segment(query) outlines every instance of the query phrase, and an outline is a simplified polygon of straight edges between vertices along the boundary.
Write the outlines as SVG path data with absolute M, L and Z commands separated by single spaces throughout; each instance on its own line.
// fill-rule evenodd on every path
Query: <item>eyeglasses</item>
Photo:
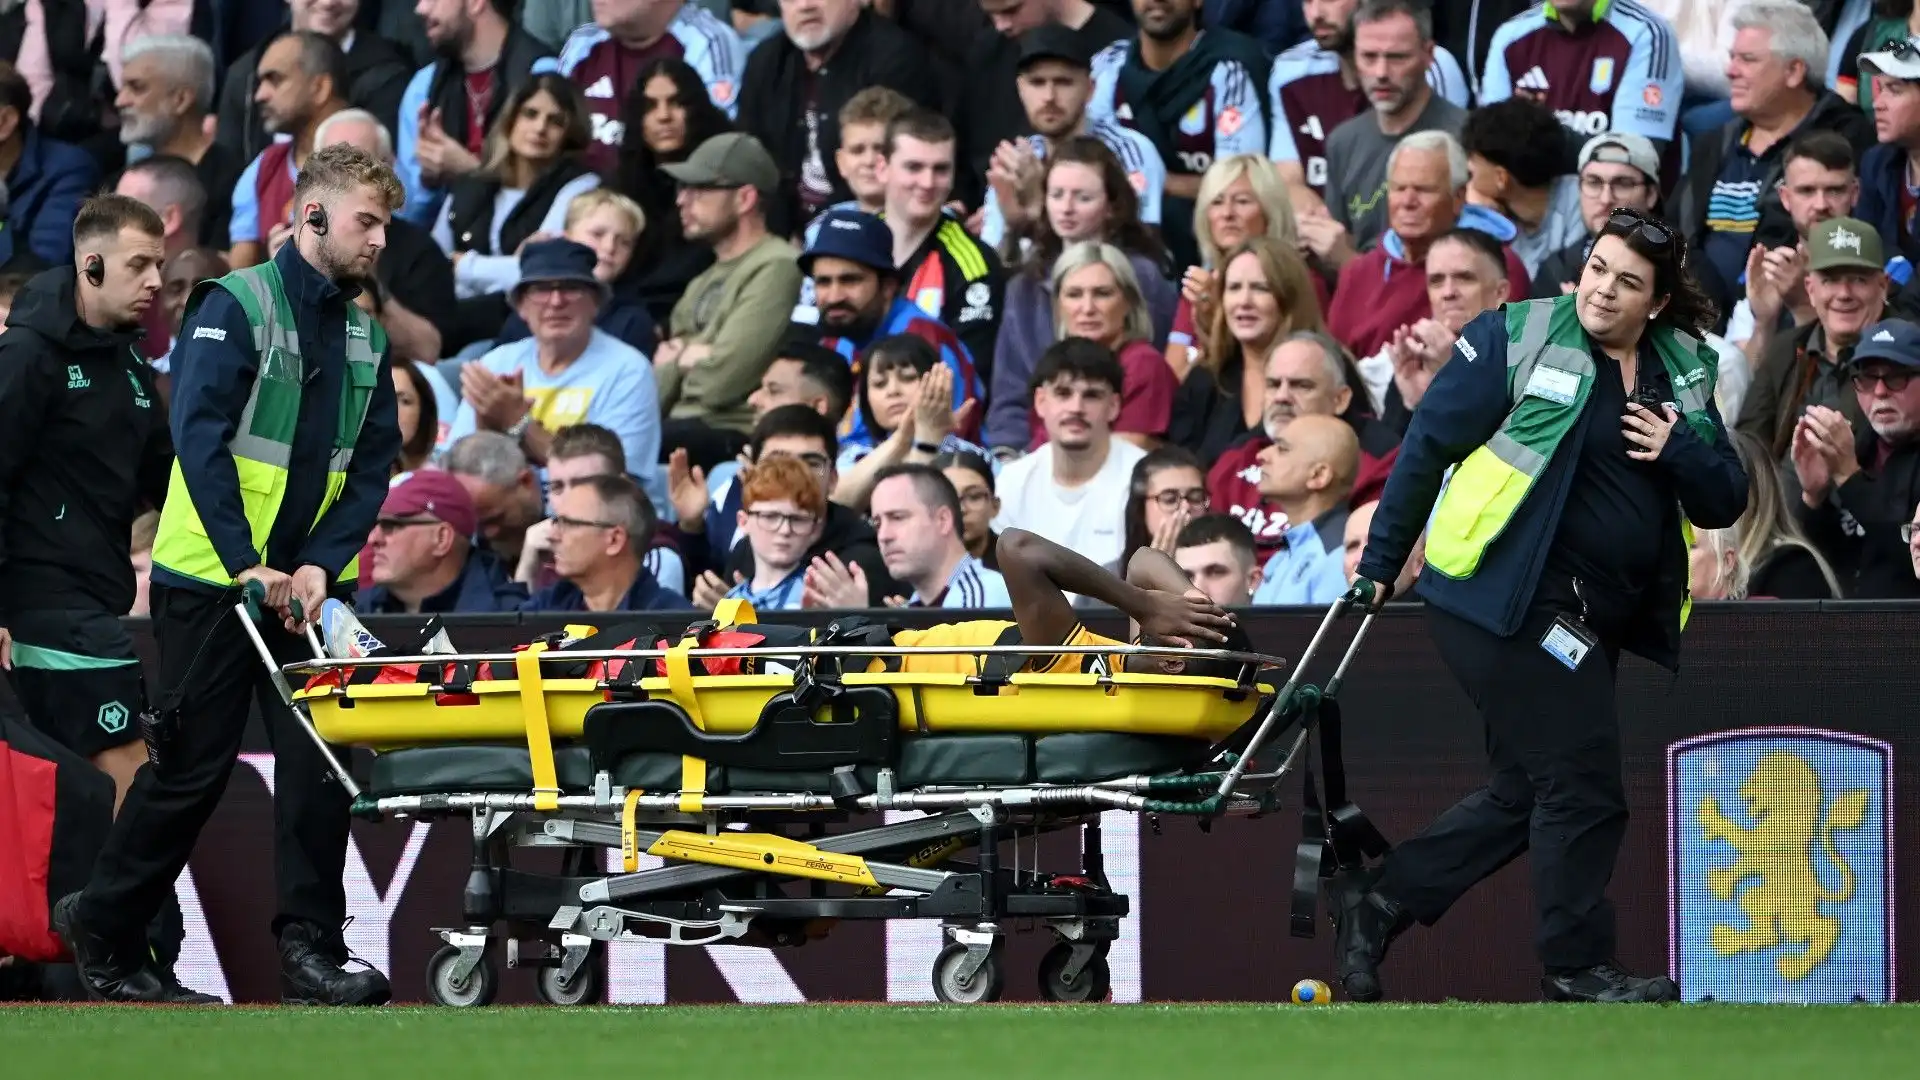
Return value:
M 1667 225 L 1630 208 L 1618 207 L 1611 212 L 1606 223 L 1606 229 L 1622 236 L 1637 236 L 1651 247 L 1662 248 L 1675 243 L 1675 235 Z
M 1205 488 L 1197 487 L 1181 491 L 1177 489 L 1165 489 L 1149 497 L 1163 510 L 1173 511 L 1183 502 L 1196 509 L 1205 508 L 1209 502 L 1209 495 Z
M 437 519 L 421 519 L 381 518 L 376 521 L 375 528 L 383 536 L 390 536 L 395 532 L 409 527 L 420 526 L 429 526 L 443 524 Z
M 1910 371 L 1882 371 L 1878 372 L 1856 372 L 1851 377 L 1852 385 L 1857 392 L 1863 394 L 1872 393 L 1876 383 L 1883 384 L 1889 392 L 1900 392 L 1906 389 L 1913 375 Z
M 776 532 L 787 531 L 797 534 L 811 528 L 817 518 L 811 514 L 790 514 L 774 511 L 747 510 L 747 516 L 762 526 Z
M 1580 189 L 1583 194 L 1594 195 L 1605 193 L 1613 195 L 1630 195 L 1644 188 L 1648 183 L 1643 177 L 1620 177 L 1609 179 L 1596 175 L 1588 175 L 1581 178 Z
M 977 508 L 987 506 L 994 497 L 994 493 L 986 488 L 976 488 L 959 495 L 959 500 L 965 508 Z
M 784 452 L 769 452 L 762 457 L 782 456 L 795 457 L 810 469 L 816 472 L 823 473 L 830 467 L 831 461 L 827 456 L 817 453 L 805 453 L 797 455 L 788 454 Z
M 621 523 L 574 518 L 562 515 L 554 515 L 549 519 L 554 530 L 561 531 L 576 529 L 601 528 L 615 528 L 622 527 Z
M 1903 543 L 1912 543 L 1915 535 L 1916 531 L 1920 531 L 1920 523 L 1905 523 L 1900 526 L 1900 537 Z

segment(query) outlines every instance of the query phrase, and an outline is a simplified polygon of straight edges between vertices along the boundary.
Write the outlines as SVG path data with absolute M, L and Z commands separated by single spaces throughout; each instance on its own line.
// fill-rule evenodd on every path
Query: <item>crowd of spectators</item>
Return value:
M 165 283 L 138 350 L 164 376 L 194 282 L 274 258 L 290 235 L 293 181 L 316 148 L 348 141 L 394 164 L 408 191 L 362 303 L 387 329 L 406 445 L 362 563 L 362 609 L 403 613 L 682 609 L 740 596 L 760 607 L 1005 607 L 996 534 L 1018 526 L 1117 568 L 1142 545 L 1166 550 L 1220 604 L 1325 604 L 1345 590 L 1401 436 L 1464 323 L 1508 300 L 1572 292 L 1592 238 L 1616 206 L 1662 215 L 1692 244 L 1691 266 L 1719 303 L 1717 395 L 1754 480 L 1748 517 L 1694 541 L 1697 597 L 1920 597 L 1920 288 L 1915 176 L 1920 176 L 1920 13 L 1909 0 L 1576 0 L 1543 6 L 1507 0 L 97 0 L 0 3 L 1 309 L 36 270 L 70 261 L 72 214 L 86 194 L 109 188 L 151 204 L 167 225 Z

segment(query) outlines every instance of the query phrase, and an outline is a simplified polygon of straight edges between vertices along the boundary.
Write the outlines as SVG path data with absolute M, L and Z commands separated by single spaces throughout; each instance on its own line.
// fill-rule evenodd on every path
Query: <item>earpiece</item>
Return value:
M 89 255 L 84 264 L 84 273 L 90 283 L 96 287 L 102 286 L 104 282 L 104 263 L 101 257 L 97 255 Z
M 324 207 L 315 206 L 307 215 L 306 224 L 318 234 L 325 235 L 328 230 L 328 217 Z

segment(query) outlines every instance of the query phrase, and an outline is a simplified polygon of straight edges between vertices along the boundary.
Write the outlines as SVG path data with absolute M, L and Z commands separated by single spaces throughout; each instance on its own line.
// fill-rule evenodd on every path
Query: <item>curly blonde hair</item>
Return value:
M 314 197 L 324 195 L 339 196 L 360 187 L 372 187 L 390 211 L 397 211 L 405 202 L 404 187 L 392 168 L 361 149 L 348 143 L 336 143 L 314 151 L 306 159 L 295 185 L 294 200 L 297 206 Z

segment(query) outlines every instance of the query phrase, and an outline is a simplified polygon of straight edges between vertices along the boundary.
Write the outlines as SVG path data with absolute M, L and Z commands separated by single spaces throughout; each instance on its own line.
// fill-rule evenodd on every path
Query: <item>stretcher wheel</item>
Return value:
M 1062 942 L 1055 945 L 1044 954 L 1039 965 L 1039 992 L 1042 999 L 1051 1002 L 1075 1003 L 1105 1001 L 1111 996 L 1110 969 L 1104 949 L 1098 949 L 1072 980 L 1065 979 L 1065 972 L 1073 951 L 1073 945 Z
M 999 1001 L 1004 990 L 1005 978 L 1001 944 L 997 942 L 992 946 L 980 968 L 970 978 L 963 981 L 960 974 L 968 953 L 967 945 L 956 942 L 948 945 L 937 956 L 933 966 L 933 986 L 937 999 L 945 1003 L 972 1004 Z
M 430 960 L 427 969 L 429 999 L 438 1005 L 461 1008 L 485 1006 L 492 1003 L 498 988 L 497 973 L 491 957 L 483 955 L 479 962 L 464 979 L 454 979 L 454 972 L 461 956 L 461 948 L 450 944 L 438 950 Z
M 606 985 L 603 951 L 597 945 L 571 981 L 562 981 L 559 966 L 537 968 L 536 993 L 540 1000 L 550 1005 L 577 1006 L 600 1004 L 604 1001 Z

